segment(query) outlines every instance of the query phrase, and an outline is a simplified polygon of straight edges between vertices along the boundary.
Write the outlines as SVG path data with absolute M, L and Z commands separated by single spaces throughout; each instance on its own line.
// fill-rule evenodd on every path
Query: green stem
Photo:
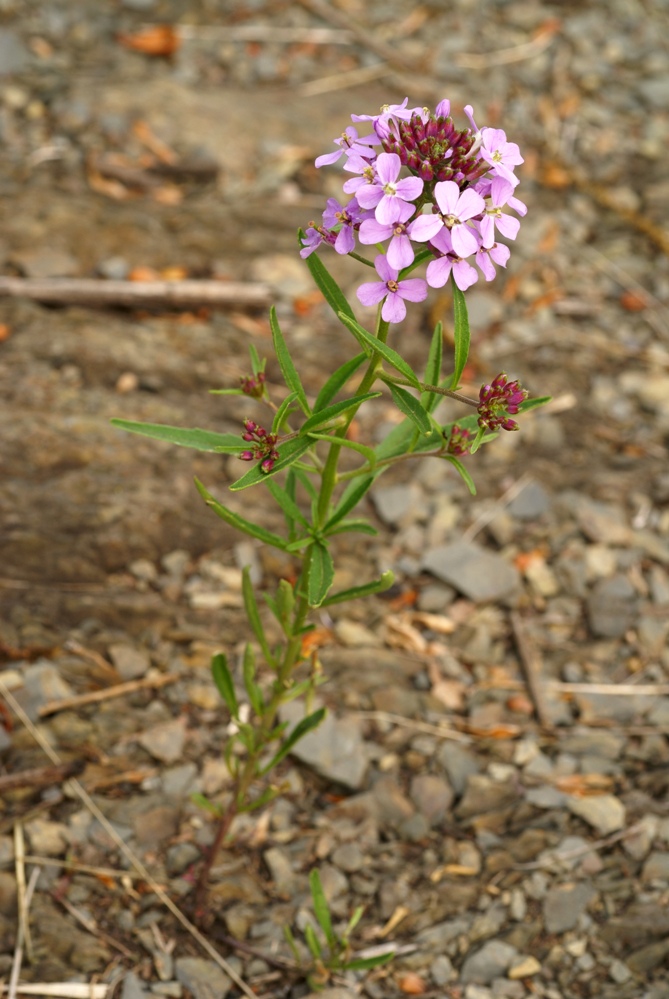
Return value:
M 357 407 L 347 413 L 346 420 L 333 436 L 334 440 L 330 447 L 323 471 L 317 511 L 317 527 L 322 527 L 327 520 L 333 493 L 338 481 L 337 468 L 342 445 L 338 442 L 346 437 L 349 427 L 357 412 Z M 366 372 L 355 394 L 357 396 L 362 396 L 368 393 L 375 382 L 381 363 L 381 355 L 376 353 L 370 359 Z M 380 312 L 378 313 L 376 335 L 381 342 L 386 343 L 389 328 L 389 323 L 381 319 Z
M 422 392 L 430 392 L 435 393 L 452 398 L 460 402 L 476 408 L 479 406 L 479 401 L 465 396 L 458 392 L 442 387 L 419 382 L 419 385 Z M 413 383 L 405 379 L 388 373 L 384 373 L 384 380 L 387 382 L 391 381 L 395 384 L 410 387 L 414 387 Z

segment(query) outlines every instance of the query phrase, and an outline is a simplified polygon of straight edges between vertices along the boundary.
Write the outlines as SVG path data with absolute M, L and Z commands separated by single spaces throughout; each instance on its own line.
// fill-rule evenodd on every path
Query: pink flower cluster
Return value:
M 330 197 L 320 225 L 310 224 L 303 241 L 301 255 L 305 258 L 325 242 L 342 254 L 353 252 L 357 242 L 383 249 L 373 262 L 380 280 L 363 284 L 356 293 L 364 306 L 383 302 L 382 319 L 399 323 L 406 316 L 405 300 L 418 302 L 426 298 L 428 287 L 441 288 L 452 274 L 457 286 L 464 291 L 478 280 L 478 272 L 470 261 L 474 261 L 487 281 L 495 278 L 495 265 L 506 266 L 510 254 L 509 247 L 496 241 L 497 234 L 515 240 L 520 224 L 508 209 L 523 217 L 527 207 L 513 195 L 518 182 L 514 169 L 524 161 L 516 144 L 508 141 L 503 130 L 476 126 L 470 105 L 465 108 L 470 127 L 458 130 L 450 115 L 450 101 L 442 100 L 433 113 L 423 108 L 407 108 L 407 98 L 401 105 L 385 106 L 379 115 L 351 115 L 353 122 L 371 122 L 372 133 L 361 137 L 352 125 L 335 142 L 337 151 L 316 158 L 316 167 L 333 164 L 344 157 L 343 169 L 351 175 L 342 188 L 352 198 L 344 205 Z M 400 277 L 400 272 L 415 266 L 416 244 L 426 244 L 433 256 L 424 279 Z
M 245 432 L 241 436 L 244 441 L 252 444 L 252 448 L 241 452 L 238 456 L 241 460 L 248 461 L 259 460 L 261 471 L 267 473 L 271 472 L 280 455 L 275 447 L 277 440 L 277 435 L 268 432 L 252 420 L 246 419 L 244 423 Z

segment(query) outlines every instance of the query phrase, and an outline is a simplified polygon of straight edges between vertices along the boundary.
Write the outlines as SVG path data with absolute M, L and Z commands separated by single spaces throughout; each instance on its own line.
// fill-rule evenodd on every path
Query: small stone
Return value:
M 496 978 L 504 975 L 518 954 L 515 947 L 498 940 L 490 940 L 479 950 L 467 956 L 462 967 L 460 978 L 463 983 L 473 983 L 483 985 L 489 984 Z
M 450 784 L 456 795 L 461 796 L 466 787 L 469 777 L 479 772 L 480 768 L 479 760 L 473 752 L 465 747 L 454 743 L 445 742 L 437 753 L 437 761 L 445 770 L 448 776 Z
M 651 881 L 669 881 L 669 853 L 654 851 L 648 858 L 645 863 L 641 875 L 642 881 L 648 882 Z
M 121 999 L 145 999 L 147 992 L 138 976 L 133 971 L 127 971 L 123 980 L 123 985 L 121 993 Z
M 637 614 L 638 594 L 625 575 L 617 574 L 609 578 L 600 580 L 595 585 L 586 602 L 590 628 L 595 636 L 606 638 L 620 638 L 634 624 Z
M 530 481 L 511 502 L 508 507 L 508 511 L 514 518 L 522 520 L 534 520 L 545 514 L 550 509 L 551 498 L 544 488 L 536 481 Z
M 182 798 L 188 796 L 195 790 L 195 782 L 197 778 L 197 766 L 193 763 L 186 763 L 170 768 L 164 771 L 161 778 L 161 784 L 163 792 L 167 797 Z
M 43 855 L 49 857 L 63 856 L 70 844 L 69 828 L 61 823 L 37 818 L 25 824 L 33 854 Z
M 353 873 L 362 869 L 366 864 L 366 859 L 364 853 L 356 843 L 344 843 L 335 849 L 331 856 L 332 863 L 342 870 L 348 873 Z
M 167 764 L 174 763 L 182 757 L 186 736 L 186 721 L 184 717 L 180 717 L 157 725 L 141 734 L 138 741 L 142 747 L 156 759 Z
M 507 973 L 508 978 L 512 980 L 516 980 L 528 977 L 538 974 L 542 969 L 541 963 L 533 956 L 521 957 L 517 963 L 512 964 Z
M 622 984 L 629 980 L 632 976 L 630 969 L 619 959 L 615 958 L 611 963 L 609 970 L 610 977 L 618 984 Z
M 574 928 L 577 924 L 580 916 L 596 893 L 593 887 L 586 883 L 568 883 L 551 888 L 545 898 L 543 908 L 544 922 L 548 933 L 558 934 Z
M 120 643 L 109 646 L 108 653 L 123 682 L 144 677 L 150 667 L 150 659 L 146 653 L 130 645 Z
M 422 568 L 452 586 L 469 599 L 477 603 L 514 598 L 519 591 L 520 579 L 517 569 L 503 557 L 472 542 L 460 541 L 432 549 L 423 560 Z
M 452 789 L 444 779 L 435 775 L 423 774 L 415 777 L 411 780 L 410 796 L 420 813 L 425 816 L 431 826 L 437 826 L 445 817 L 453 802 L 454 796 Z
M 165 805 L 151 808 L 136 816 L 133 823 L 134 831 L 139 843 L 144 845 L 158 843 L 175 835 L 178 830 L 179 813 L 177 809 Z
M 606 835 L 624 828 L 626 817 L 625 805 L 614 795 L 605 794 L 580 797 L 568 795 L 566 801 L 567 806 L 571 812 L 581 818 L 602 835 Z
M 166 856 L 166 867 L 167 871 L 170 876 L 176 876 L 181 874 L 185 871 L 193 864 L 199 860 L 201 856 L 201 850 L 193 843 L 186 842 L 175 844 L 168 849 Z
M 420 490 L 414 485 L 393 485 L 384 487 L 377 487 L 371 495 L 373 503 L 380 518 L 385 524 L 394 525 L 412 515 L 410 519 L 415 520 L 415 512 L 419 507 L 422 497 Z
M 224 999 L 232 986 L 232 980 L 212 961 L 196 957 L 181 957 L 175 961 L 176 975 L 179 982 L 188 989 L 194 999 Z
M 370 647 L 378 647 L 383 644 L 379 636 L 359 622 L 344 618 L 337 621 L 334 629 L 336 638 L 344 645 L 351 648 Z
M 263 858 L 267 866 L 277 891 L 282 895 L 289 897 L 293 894 L 296 881 L 296 875 L 289 856 L 286 851 L 278 847 L 272 847 L 264 851 Z
M 320 774 L 330 780 L 355 790 L 362 786 L 367 768 L 367 756 L 359 720 L 353 717 L 337 718 L 331 713 L 327 713 L 324 719 L 316 730 L 310 732 L 295 745 L 291 751 L 292 755 L 314 769 Z M 301 702 L 292 701 L 281 707 L 281 720 L 289 722 L 291 728 L 304 718 L 304 707 Z
M 445 955 L 438 955 L 430 966 L 430 975 L 437 986 L 442 986 L 457 979 L 457 972 L 449 958 Z

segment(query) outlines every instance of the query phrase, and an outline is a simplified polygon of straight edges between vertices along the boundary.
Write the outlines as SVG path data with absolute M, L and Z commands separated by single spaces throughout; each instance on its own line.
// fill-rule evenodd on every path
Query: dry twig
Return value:
M 537 718 L 544 729 L 549 730 L 553 728 L 546 704 L 544 692 L 544 679 L 542 675 L 541 662 L 539 651 L 526 628 L 522 619 L 517 612 L 512 612 L 510 618 L 515 641 L 527 683 L 527 689 L 534 705 Z
M 45 717 L 67 709 L 74 708 L 93 703 L 97 703 L 125 695 L 141 689 L 161 687 L 178 681 L 180 677 L 176 674 L 157 674 L 134 680 L 128 681 L 114 686 L 69 697 L 47 702 L 39 708 L 38 713 L 39 717 Z
M 38 278 L 0 277 L 0 297 L 26 298 L 48 304 L 132 308 L 193 308 L 205 306 L 211 308 L 241 307 L 260 308 L 269 305 L 271 297 L 269 289 L 264 284 L 213 280 L 186 280 L 176 281 L 158 280 L 139 282 L 85 278 Z

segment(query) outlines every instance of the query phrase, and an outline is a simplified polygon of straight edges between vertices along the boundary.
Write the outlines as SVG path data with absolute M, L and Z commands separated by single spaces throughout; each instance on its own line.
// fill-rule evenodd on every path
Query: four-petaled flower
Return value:
M 364 306 L 372 306 L 384 302 L 381 313 L 384 321 L 396 323 L 401 322 L 406 316 L 405 300 L 416 302 L 423 301 L 427 296 L 427 285 L 425 281 L 419 278 L 398 280 L 399 274 L 398 270 L 390 266 L 386 255 L 380 254 L 376 257 L 374 265 L 382 281 L 365 283 L 357 289 L 357 297 Z
M 430 215 L 420 215 L 411 226 L 411 238 L 420 242 L 429 241 L 444 227 L 450 231 L 454 252 L 463 259 L 475 253 L 479 245 L 479 241 L 474 230 L 466 225 L 467 221 L 482 213 L 485 209 L 485 203 L 482 197 L 469 187 L 461 193 L 458 185 L 453 181 L 442 181 L 434 185 L 434 196 L 441 213 Z
M 404 203 L 414 201 L 423 191 L 423 181 L 416 177 L 408 177 L 398 180 L 402 164 L 398 155 L 393 153 L 380 153 L 376 161 L 376 183 L 359 187 L 357 191 L 357 198 L 361 207 L 367 209 L 375 209 L 376 220 L 381 224 L 391 224 L 399 219 Z

